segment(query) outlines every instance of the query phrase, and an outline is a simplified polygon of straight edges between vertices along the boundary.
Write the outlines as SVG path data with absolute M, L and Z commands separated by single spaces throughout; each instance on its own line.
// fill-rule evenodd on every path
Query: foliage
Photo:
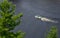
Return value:
M 48 32 L 47 38 L 57 38 L 57 30 L 56 26 L 52 26 L 52 29 L 51 27 L 49 34 Z
M 8 0 L 4 0 L 1 4 L 0 2 L 0 38 L 23 38 L 24 34 L 23 32 L 19 31 L 17 33 L 11 32 L 9 32 L 15 28 L 15 26 L 16 26 L 20 24 L 21 20 L 20 20 L 22 16 L 22 13 L 18 14 L 19 15 L 14 15 L 15 9 L 16 6 L 11 2 L 8 2 Z

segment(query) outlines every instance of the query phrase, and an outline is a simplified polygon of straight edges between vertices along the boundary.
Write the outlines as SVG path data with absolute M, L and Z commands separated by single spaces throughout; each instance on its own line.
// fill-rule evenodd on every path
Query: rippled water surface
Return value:
M 15 1 L 17 0 L 12 1 L 16 4 L 16 15 L 18 12 L 22 12 L 23 14 L 22 21 L 20 25 L 16 27 L 17 28 L 13 31 L 23 30 L 22 31 L 26 32 L 26 34 L 25 38 L 45 38 L 45 36 L 47 32 L 48 28 L 49 30 L 51 26 L 55 26 L 55 24 L 58 28 L 58 29 L 60 33 L 60 0 L 19 0 Z M 33 17 L 36 15 L 38 15 L 42 16 L 55 20 L 59 21 L 59 23 L 54 23 L 44 22 L 39 20 Z M 59 36 L 60 38 L 60 34 L 59 32 Z

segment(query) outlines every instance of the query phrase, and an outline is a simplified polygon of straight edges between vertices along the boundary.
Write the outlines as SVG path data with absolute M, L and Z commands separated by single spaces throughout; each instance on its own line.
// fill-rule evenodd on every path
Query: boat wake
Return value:
M 36 15 L 35 18 L 40 19 L 42 21 L 47 22 L 58 23 L 60 23 L 58 21 L 49 19 L 49 18 L 44 17 Z

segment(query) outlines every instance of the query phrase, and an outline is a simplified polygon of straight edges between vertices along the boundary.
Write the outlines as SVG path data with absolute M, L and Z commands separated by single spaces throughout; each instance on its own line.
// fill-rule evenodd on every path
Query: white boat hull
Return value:
M 53 20 L 43 17 L 39 16 L 35 16 L 35 18 L 42 20 L 40 21 L 49 22 L 58 23 L 58 21 Z

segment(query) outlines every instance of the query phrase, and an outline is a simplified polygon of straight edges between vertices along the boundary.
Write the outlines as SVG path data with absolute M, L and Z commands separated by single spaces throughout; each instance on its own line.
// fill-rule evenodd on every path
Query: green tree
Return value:
M 58 37 L 57 34 L 58 34 L 56 26 L 52 26 L 52 29 L 51 27 L 49 34 L 48 32 L 47 38 L 57 38 Z
M 18 14 L 19 15 L 14 15 L 15 9 L 16 6 L 11 2 L 8 2 L 8 0 L 4 0 L 4 1 L 0 3 L 0 38 L 23 38 L 24 36 L 24 32 L 19 31 L 16 33 L 10 31 L 13 30 L 16 26 L 20 24 L 21 20 L 20 20 L 22 16 L 22 13 Z

